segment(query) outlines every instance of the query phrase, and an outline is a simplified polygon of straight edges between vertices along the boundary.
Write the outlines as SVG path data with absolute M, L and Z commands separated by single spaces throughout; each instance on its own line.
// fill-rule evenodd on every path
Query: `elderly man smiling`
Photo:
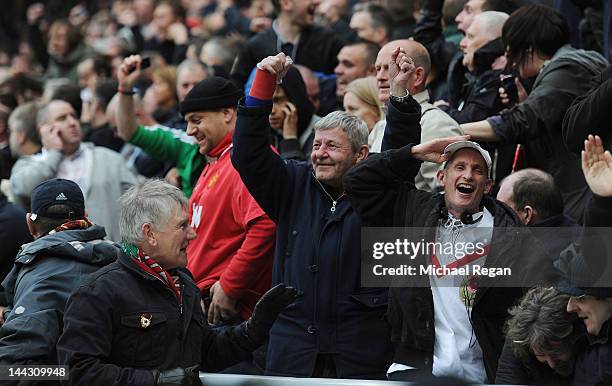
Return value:
M 273 271 L 273 283 L 284 282 L 295 287 L 304 293 L 301 299 L 282 313 L 271 331 L 266 370 L 268 375 L 356 378 L 382 378 L 391 353 L 388 326 L 382 318 L 386 308 L 387 288 L 360 288 L 359 234 L 361 224 L 345 193 L 342 178 L 348 170 L 363 161 L 368 155 L 368 129 L 362 120 L 346 112 L 332 112 L 314 125 L 314 140 L 310 163 L 283 159 L 273 152 L 269 145 L 269 127 L 268 120 L 277 79 L 287 72 L 290 61 L 281 53 L 260 62 L 250 94 L 238 107 L 238 122 L 234 133 L 232 161 L 248 189 L 271 219 L 277 223 L 275 260 Z
M 197 370 L 200 366 L 210 371 L 219 370 L 246 357 L 267 339 L 268 332 L 278 313 L 294 300 L 296 291 L 281 284 L 268 292 L 257 303 L 253 315 L 249 320 L 225 330 L 213 330 L 208 325 L 200 305 L 200 293 L 190 273 L 185 268 L 187 261 L 187 245 L 197 236 L 190 223 L 187 199 L 179 189 L 161 180 L 150 180 L 134 187 L 121 197 L 120 231 L 123 244 L 117 260 L 85 280 L 68 301 L 64 318 L 64 330 L 57 347 L 59 362 L 70 367 L 70 384 L 123 385 L 192 385 L 200 384 Z

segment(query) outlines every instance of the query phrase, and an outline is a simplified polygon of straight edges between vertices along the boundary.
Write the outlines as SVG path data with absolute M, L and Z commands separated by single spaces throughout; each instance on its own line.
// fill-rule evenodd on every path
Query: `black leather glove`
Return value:
M 283 284 L 278 284 L 265 293 L 256 304 L 253 314 L 250 319 L 245 322 L 246 332 L 249 338 L 254 342 L 258 344 L 264 344 L 268 337 L 269 332 L 279 313 L 283 311 L 287 306 L 294 302 L 298 295 L 296 289 L 292 287 L 287 287 Z
M 155 385 L 160 386 L 170 386 L 183 385 L 194 386 L 192 385 L 202 386 L 199 376 L 199 365 L 183 368 L 175 368 L 163 371 L 153 370 Z

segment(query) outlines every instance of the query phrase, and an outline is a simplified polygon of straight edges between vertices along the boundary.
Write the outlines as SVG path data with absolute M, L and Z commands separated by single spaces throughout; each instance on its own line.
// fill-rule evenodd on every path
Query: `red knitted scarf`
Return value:
M 82 229 L 86 229 L 93 225 L 87 218 L 82 218 L 84 219 L 69 221 L 64 223 L 58 226 L 52 230 L 48 232 L 48 234 L 52 234 L 63 231 L 67 230 Z
M 167 271 L 151 258 L 147 255 L 146 255 L 136 246 L 124 243 L 122 246 L 123 251 L 130 256 L 140 269 L 156 278 L 173 291 L 178 301 L 182 303 L 180 279 L 178 275 L 172 276 Z

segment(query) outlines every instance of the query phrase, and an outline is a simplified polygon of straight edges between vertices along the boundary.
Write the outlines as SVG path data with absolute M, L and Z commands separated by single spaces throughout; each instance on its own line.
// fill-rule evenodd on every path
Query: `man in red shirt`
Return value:
M 192 137 L 201 155 L 207 157 L 208 162 L 197 182 L 189 201 L 190 224 L 196 232 L 197 237 L 187 248 L 188 261 L 187 265 L 203 295 L 208 295 L 210 302 L 207 308 L 208 321 L 213 324 L 232 323 L 248 319 L 251 315 L 257 300 L 270 288 L 275 232 L 275 225 L 254 200 L 242 182 L 239 175 L 231 164 L 230 155 L 232 144 L 232 135 L 236 121 L 236 105 L 243 92 L 227 80 L 219 77 L 210 77 L 196 84 L 180 104 L 180 111 L 187 121 L 187 134 Z M 139 71 L 128 74 L 130 70 L 140 66 L 141 57 L 133 56 L 124 60 L 120 69 L 124 85 L 131 82 L 124 81 L 137 75 Z M 119 92 L 132 92 L 124 89 Z

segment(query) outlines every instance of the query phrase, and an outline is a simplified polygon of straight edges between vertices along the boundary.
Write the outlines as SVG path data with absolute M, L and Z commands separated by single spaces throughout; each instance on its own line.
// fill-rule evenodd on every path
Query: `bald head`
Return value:
M 186 59 L 177 68 L 177 79 L 176 90 L 179 101 L 182 101 L 191 89 L 199 82 L 209 77 L 208 71 L 204 65 L 198 61 Z
M 479 29 L 481 34 L 486 35 L 489 39 L 489 41 L 501 37 L 503 24 L 509 17 L 509 15 L 503 12 L 491 11 L 487 11 L 479 14 L 475 17 L 470 28 L 472 28 L 475 24 Z
M 413 40 L 405 39 L 391 41 L 383 46 L 379 52 L 375 63 L 376 69 L 376 76 L 378 83 L 379 93 L 379 97 L 384 103 L 388 102 L 390 94 L 390 87 L 388 75 L 389 61 L 394 50 L 399 47 L 403 49 L 409 57 L 413 59 L 416 69 L 414 78 L 409 87 L 409 92 L 413 95 L 425 90 L 426 80 L 431 70 L 431 60 L 427 49 L 421 44 Z
M 470 72 L 474 72 L 476 69 L 474 58 L 476 51 L 483 47 L 488 43 L 496 39 L 501 37 L 502 29 L 503 25 L 509 16 L 506 13 L 494 11 L 487 11 L 481 13 L 476 16 L 467 30 L 465 35 L 460 42 L 460 47 L 464 55 L 463 60 L 463 64 Z
M 526 225 L 531 225 L 536 222 L 541 221 L 554 216 L 562 214 L 563 210 L 563 203 L 561 195 L 555 184 L 554 179 L 551 175 L 541 170 L 535 169 L 524 169 L 507 176 L 502 182 L 497 197 L 499 201 L 503 202 L 512 208 Z

